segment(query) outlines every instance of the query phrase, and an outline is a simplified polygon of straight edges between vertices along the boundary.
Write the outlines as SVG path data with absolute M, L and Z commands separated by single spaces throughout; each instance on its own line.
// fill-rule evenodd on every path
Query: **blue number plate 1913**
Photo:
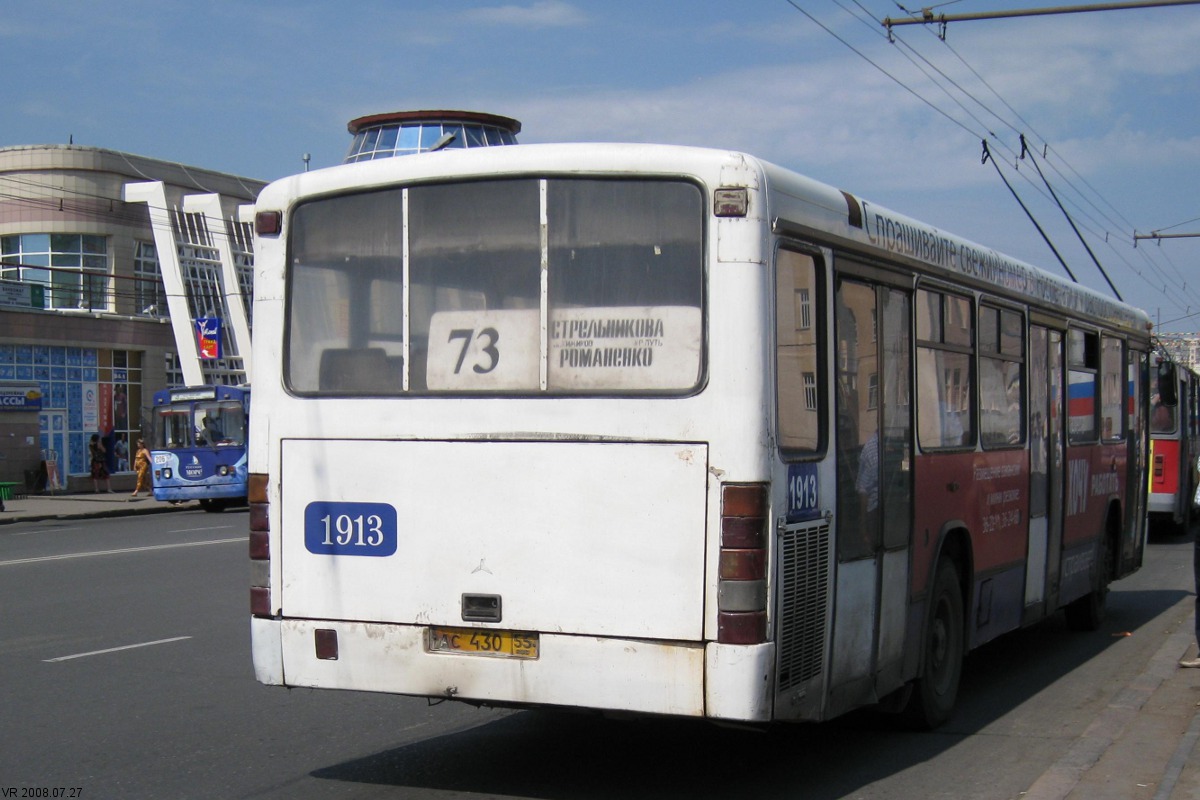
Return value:
M 819 515 L 820 498 L 819 493 L 819 481 L 817 465 L 810 463 L 795 463 L 788 466 L 787 489 L 788 498 L 787 521 L 794 522 L 812 519 Z
M 307 504 L 304 515 L 304 535 L 306 549 L 313 554 L 326 555 L 385 557 L 393 555 L 397 548 L 397 519 L 395 507 L 383 503 L 318 501 Z

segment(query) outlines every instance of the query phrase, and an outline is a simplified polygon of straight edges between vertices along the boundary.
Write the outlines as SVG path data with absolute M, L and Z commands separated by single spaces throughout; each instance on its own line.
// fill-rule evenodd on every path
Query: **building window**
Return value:
M 0 277 L 47 286 L 47 307 L 64 310 L 111 310 L 110 276 L 106 237 L 97 235 L 65 234 L 21 234 L 0 237 Z
M 799 330 L 809 330 L 812 326 L 812 314 L 810 292 L 809 288 L 798 288 L 797 293 L 799 324 Z
M 155 245 L 149 242 L 137 242 L 134 259 L 135 293 L 135 306 L 139 315 L 164 317 L 169 315 L 166 299 L 165 287 L 162 281 Z
M 818 408 L 818 399 L 816 377 L 815 373 L 811 372 L 803 372 L 803 380 L 805 403 L 805 409 L 808 411 L 816 411 Z

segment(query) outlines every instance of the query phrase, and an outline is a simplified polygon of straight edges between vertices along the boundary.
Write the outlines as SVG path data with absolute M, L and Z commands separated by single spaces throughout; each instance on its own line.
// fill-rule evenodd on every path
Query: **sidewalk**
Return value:
M 1142 672 L 1112 698 L 1107 707 L 1055 763 L 1021 796 L 1021 800 L 1200 800 L 1200 669 L 1179 668 L 1180 659 L 1196 657 L 1192 608 L 1195 600 L 1189 596 L 1174 609 L 1180 614 L 1179 626 L 1164 642 Z
M 57 494 L 29 495 L 21 498 L 4 501 L 5 511 L 0 512 L 0 525 L 17 522 L 56 519 L 113 517 L 192 510 L 201 508 L 197 502 L 189 502 L 176 505 L 156 501 L 152 496 L 142 495 L 136 498 L 131 497 L 129 491 L 118 491 L 111 493 Z

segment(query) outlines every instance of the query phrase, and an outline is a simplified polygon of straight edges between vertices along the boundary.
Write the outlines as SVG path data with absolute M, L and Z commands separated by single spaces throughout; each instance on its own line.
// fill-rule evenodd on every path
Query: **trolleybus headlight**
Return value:
M 162 475 L 164 479 L 171 479 L 173 474 L 171 468 L 164 468 L 162 471 Z

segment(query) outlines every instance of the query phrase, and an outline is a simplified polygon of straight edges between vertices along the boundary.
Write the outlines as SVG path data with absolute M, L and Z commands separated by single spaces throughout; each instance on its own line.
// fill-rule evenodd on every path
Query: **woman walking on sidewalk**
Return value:
M 136 472 L 136 485 L 131 497 L 137 497 L 144 487 L 148 494 L 152 494 L 150 475 L 150 469 L 151 455 L 143 440 L 139 438 L 137 442 L 134 460 L 134 468 Z
M 99 435 L 93 434 L 90 441 L 89 449 L 91 464 L 91 474 L 95 494 L 100 492 L 99 486 L 102 481 L 108 493 L 112 492 L 109 474 L 106 463 L 106 449 Z

